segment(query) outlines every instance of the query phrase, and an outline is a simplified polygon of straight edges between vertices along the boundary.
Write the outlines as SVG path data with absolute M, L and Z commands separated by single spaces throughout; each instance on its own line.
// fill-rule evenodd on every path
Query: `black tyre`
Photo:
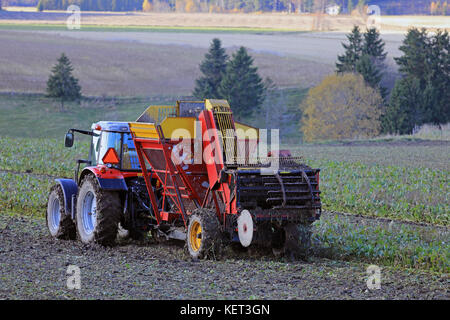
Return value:
M 102 245 L 107 246 L 114 245 L 118 231 L 118 225 L 120 221 L 122 213 L 122 206 L 118 192 L 106 191 L 100 188 L 95 177 L 88 175 L 83 180 L 78 191 L 76 210 L 76 222 L 78 237 L 84 243 L 89 243 L 96 242 Z
M 219 259 L 222 247 L 222 236 L 220 224 L 215 211 L 210 209 L 195 209 L 189 219 L 186 241 L 186 246 L 189 253 L 192 258 L 197 259 L 208 258 Z
M 47 227 L 51 236 L 58 239 L 72 240 L 76 239 L 76 231 L 75 224 L 72 220 L 70 214 L 66 213 L 64 201 L 64 196 L 63 191 L 60 185 L 56 184 L 51 188 L 48 199 L 46 215 Z

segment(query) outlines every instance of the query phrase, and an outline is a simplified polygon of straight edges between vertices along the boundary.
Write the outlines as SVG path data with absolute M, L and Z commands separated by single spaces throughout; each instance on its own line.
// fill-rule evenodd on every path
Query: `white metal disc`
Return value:
M 251 244 L 253 236 L 254 227 L 253 225 L 253 221 L 251 215 L 248 210 L 243 210 L 240 214 L 237 220 L 238 226 L 238 234 L 240 242 L 242 246 L 247 247 Z

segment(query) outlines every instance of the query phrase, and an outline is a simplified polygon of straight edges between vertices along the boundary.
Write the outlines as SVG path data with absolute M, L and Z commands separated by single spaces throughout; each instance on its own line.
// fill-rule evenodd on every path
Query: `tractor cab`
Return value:
M 72 147 L 74 140 L 74 132 L 92 136 L 91 143 L 89 152 L 89 156 L 87 160 L 83 159 L 77 160 L 78 166 L 75 175 L 78 178 L 79 164 L 86 164 L 91 167 L 100 166 L 104 165 L 110 168 L 116 169 L 120 171 L 141 171 L 134 143 L 130 133 L 128 122 L 106 121 L 100 121 L 92 124 L 90 131 L 75 129 L 70 129 L 66 135 L 65 142 L 65 147 Z
M 91 166 L 100 165 L 106 165 L 124 171 L 140 171 L 140 167 L 134 143 L 130 133 L 128 122 L 122 122 L 100 121 L 101 122 L 94 123 L 91 128 L 93 133 L 89 156 L 89 161 Z

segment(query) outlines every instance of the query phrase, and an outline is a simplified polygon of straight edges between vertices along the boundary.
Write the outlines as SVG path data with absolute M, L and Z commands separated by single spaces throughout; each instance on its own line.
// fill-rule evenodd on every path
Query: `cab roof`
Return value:
M 98 125 L 100 126 L 102 131 L 126 132 L 130 132 L 129 126 L 128 122 L 110 121 L 98 121 L 100 122 L 93 123 L 91 127 L 92 130 L 96 130 L 95 129 Z

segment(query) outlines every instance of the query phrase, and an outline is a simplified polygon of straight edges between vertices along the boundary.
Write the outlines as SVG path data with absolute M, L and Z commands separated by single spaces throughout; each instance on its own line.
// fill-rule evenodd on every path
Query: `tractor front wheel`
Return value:
M 89 175 L 84 178 L 78 191 L 76 211 L 76 223 L 78 236 L 83 243 L 89 243 L 94 242 L 107 246 L 114 245 L 118 231 L 118 227 L 120 220 L 122 211 L 122 207 L 119 195 L 117 192 L 106 191 L 100 188 L 94 176 Z
M 220 228 L 220 224 L 216 214 L 215 210 L 205 209 L 195 209 L 189 219 L 186 241 L 186 245 L 189 253 L 192 258 L 197 259 L 208 258 L 208 257 L 217 259 L 222 245 Z
M 73 240 L 76 238 L 76 234 L 75 225 L 71 218 L 70 214 L 67 214 L 65 208 L 64 196 L 63 191 L 60 185 L 56 184 L 51 188 L 48 199 L 47 206 L 46 217 L 47 225 L 50 235 L 55 238 L 60 239 Z

